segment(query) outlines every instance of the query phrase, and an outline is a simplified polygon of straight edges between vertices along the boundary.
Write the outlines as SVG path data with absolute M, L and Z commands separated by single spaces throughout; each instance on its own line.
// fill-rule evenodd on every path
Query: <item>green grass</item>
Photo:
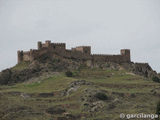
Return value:
M 119 114 L 122 113 L 155 113 L 156 104 L 159 99 L 159 95 L 153 95 L 150 91 L 156 88 L 160 88 L 160 84 L 144 78 L 140 76 L 132 74 L 128 74 L 128 72 L 124 70 L 120 71 L 112 70 L 90 69 L 82 69 L 77 71 L 73 71 L 74 73 L 74 77 L 66 77 L 64 73 L 56 74 L 51 77 L 44 77 L 44 79 L 35 82 L 23 83 L 19 83 L 15 85 L 11 86 L 0 86 L 0 93 L 4 93 L 0 100 L 0 118 L 1 116 L 1 111 L 5 112 L 9 108 L 14 108 L 14 106 L 28 106 L 31 108 L 31 112 L 36 112 L 41 114 L 22 113 L 23 119 L 30 120 L 50 120 L 56 116 L 50 115 L 45 113 L 45 111 L 48 107 L 55 106 L 62 106 L 66 109 L 68 113 L 75 115 L 80 115 L 85 117 L 85 120 L 92 120 L 96 118 L 99 119 L 105 118 L 114 120 L 115 119 L 119 119 Z M 88 112 L 83 112 L 81 104 L 81 98 L 84 94 L 84 89 L 88 88 L 105 90 L 107 95 L 111 97 L 111 101 L 106 102 L 106 106 L 104 110 L 94 113 L 94 116 L 90 116 Z M 85 80 L 94 84 L 92 85 L 82 85 L 79 89 L 68 96 L 61 96 L 61 92 L 68 87 L 70 83 L 77 80 Z M 56 95 L 52 97 L 39 97 L 35 96 L 25 99 L 18 95 L 8 94 L 11 92 L 18 92 L 30 94 L 48 93 L 52 92 Z M 113 103 L 114 99 L 118 99 L 119 101 L 114 109 L 109 109 L 108 106 Z M 13 69 L 22 69 L 26 65 L 20 65 Z M 18 117 L 14 120 L 21 120 L 22 116 L 15 114 Z M 112 93 L 123 93 L 124 97 Z M 135 94 L 135 97 L 130 97 L 131 94 Z M 13 114 L 11 113 L 7 117 L 11 117 Z
M 8 88 L 11 88 L 6 90 L 12 91 L 16 91 L 30 93 L 48 92 L 58 91 L 62 90 L 71 82 L 75 80 L 74 78 L 69 78 L 64 76 L 64 74 L 59 74 L 61 75 L 56 75 L 52 77 L 47 78 L 41 81 L 36 82 L 28 84 L 29 83 L 25 84 L 27 83 L 20 83 L 15 85 L 11 87 Z
M 22 62 L 20 63 L 19 63 L 15 66 L 11 69 L 13 70 L 22 70 L 27 69 L 30 63 L 31 62 Z

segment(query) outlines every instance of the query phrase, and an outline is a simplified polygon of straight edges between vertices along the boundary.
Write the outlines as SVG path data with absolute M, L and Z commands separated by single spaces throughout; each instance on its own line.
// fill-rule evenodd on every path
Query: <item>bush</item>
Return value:
M 73 73 L 71 71 L 67 71 L 66 73 L 65 71 L 65 75 L 68 77 L 73 77 Z
M 99 92 L 94 95 L 94 96 L 100 100 L 108 100 L 108 98 L 106 94 L 104 93 Z
M 155 82 L 156 82 L 160 83 L 160 78 L 156 76 L 151 79 Z
M 9 69 L 5 69 L 7 70 L 3 70 L 0 74 L 0 85 L 7 85 L 8 84 L 10 80 L 12 75 L 12 71 Z

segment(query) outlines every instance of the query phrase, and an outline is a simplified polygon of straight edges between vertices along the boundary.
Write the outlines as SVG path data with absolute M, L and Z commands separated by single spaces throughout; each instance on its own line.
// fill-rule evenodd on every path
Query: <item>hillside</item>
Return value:
M 44 69 L 45 67 L 42 65 L 38 65 L 43 67 L 39 71 L 33 72 L 29 72 L 30 76 L 21 73 L 26 73 L 31 69 L 27 63 L 23 63 L 16 66 L 8 70 L 12 73 L 11 77 L 17 73 L 18 73 L 19 77 L 24 79 L 21 81 L 8 82 L 0 86 L 0 116 L 1 120 L 119 120 L 120 113 L 128 114 L 131 113 L 155 113 L 156 109 L 157 102 L 159 101 L 160 91 L 160 84 L 152 81 L 148 76 L 151 71 L 146 73 L 150 68 L 145 69 L 144 73 L 142 67 L 136 67 L 135 63 L 133 68 L 129 65 L 125 66 L 126 65 L 120 66 L 116 65 L 111 67 L 101 68 L 97 67 L 89 68 L 81 66 L 77 69 L 70 69 L 72 73 L 71 77 L 67 77 L 65 73 L 67 69 L 68 67 L 63 66 L 66 70 L 62 70 L 55 67 L 54 70 L 50 69 Z M 0 80 L 2 80 L 2 76 L 5 76 L 3 72 L 1 74 Z M 37 70 L 36 67 L 34 66 L 34 70 Z M 131 73 L 131 69 L 135 68 Z M 29 76 L 25 79 L 24 76 Z M 33 68 L 33 62 L 32 64 L 32 70 Z M 74 65 L 71 66 L 74 68 Z M 127 66 L 129 67 L 127 70 Z

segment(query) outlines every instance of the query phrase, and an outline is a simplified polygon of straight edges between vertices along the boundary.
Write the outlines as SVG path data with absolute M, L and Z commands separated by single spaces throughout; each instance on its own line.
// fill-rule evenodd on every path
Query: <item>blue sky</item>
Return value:
M 17 50 L 27 50 L 37 47 L 37 41 L 53 40 L 51 42 L 65 42 L 68 48 L 81 45 L 88 45 L 92 46 L 92 53 L 119 54 L 120 49 L 125 48 L 131 49 L 132 61 L 137 62 L 146 62 L 150 64 L 156 71 L 160 72 L 160 66 L 159 62 L 160 58 L 160 13 L 160 0 L 0 0 L 0 66 L 0 70 L 10 67 L 14 66 L 17 62 Z

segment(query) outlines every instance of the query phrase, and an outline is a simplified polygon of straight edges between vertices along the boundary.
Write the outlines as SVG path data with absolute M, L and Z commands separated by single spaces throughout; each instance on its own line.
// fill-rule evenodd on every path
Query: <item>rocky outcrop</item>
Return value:
M 40 61 L 34 61 L 29 64 L 27 68 L 23 69 L 13 69 L 14 67 L 10 69 L 2 70 L 4 71 L 0 72 L 0 85 L 11 85 L 15 83 L 22 82 L 23 82 L 30 79 L 31 78 L 39 76 L 43 73 L 48 72 L 63 71 L 71 69 L 78 69 L 76 68 L 80 65 L 79 64 L 78 62 L 74 62 L 67 60 L 57 61 L 59 60 L 49 61 L 49 60 L 45 63 L 44 63 Z
M 84 80 L 77 80 L 79 81 L 74 81 L 67 87 L 69 88 L 67 88 L 63 91 L 62 92 L 62 96 L 67 96 L 74 92 L 78 90 L 78 88 L 79 88 L 83 85 L 92 85 L 92 83 L 91 82 L 87 82 Z
M 157 76 L 157 73 L 154 71 L 153 70 L 149 64 L 147 63 L 136 63 L 132 65 L 134 67 L 131 67 L 131 68 L 133 72 L 133 73 L 149 78 L 154 78 L 152 77 Z
M 58 56 L 56 56 L 56 59 L 50 59 L 46 56 L 42 56 L 36 61 L 34 61 L 29 64 L 27 68 L 19 70 L 13 69 L 12 68 L 10 69 L 3 70 L 0 74 L 0 85 L 9 85 L 20 82 L 23 82 L 33 77 L 39 76 L 40 75 L 45 72 L 50 72 L 61 71 L 59 72 L 70 70 L 74 70 L 79 68 L 82 66 L 88 67 L 91 68 L 91 69 L 96 67 L 97 68 L 105 69 L 118 70 L 124 69 L 130 71 L 135 74 L 136 74 L 149 78 L 157 77 L 159 78 L 158 74 L 154 71 L 152 69 L 147 63 L 124 63 L 120 64 L 108 62 L 109 63 L 100 63 L 94 64 L 90 66 L 87 66 L 85 62 L 83 63 L 79 61 L 77 61 L 73 59 L 66 59 L 58 58 Z M 76 88 L 75 86 L 74 90 Z
M 30 78 L 34 77 L 39 75 L 40 73 L 39 74 L 40 69 L 34 68 L 28 68 L 30 69 L 25 69 L 20 71 L 9 69 L 7 69 L 1 72 L 0 75 L 0 85 L 10 85 L 18 82 L 22 82 L 29 79 Z
M 9 69 L 5 69 L 7 70 L 3 70 L 0 74 L 0 83 L 1 85 L 5 85 L 8 84 L 9 80 L 10 80 L 12 75 L 12 71 Z
M 94 88 L 92 89 L 85 89 L 84 91 L 84 95 L 81 97 L 82 105 L 84 111 L 93 112 L 100 110 L 101 110 L 105 107 L 107 100 L 108 102 L 111 98 L 107 95 L 106 91 L 98 90 Z

